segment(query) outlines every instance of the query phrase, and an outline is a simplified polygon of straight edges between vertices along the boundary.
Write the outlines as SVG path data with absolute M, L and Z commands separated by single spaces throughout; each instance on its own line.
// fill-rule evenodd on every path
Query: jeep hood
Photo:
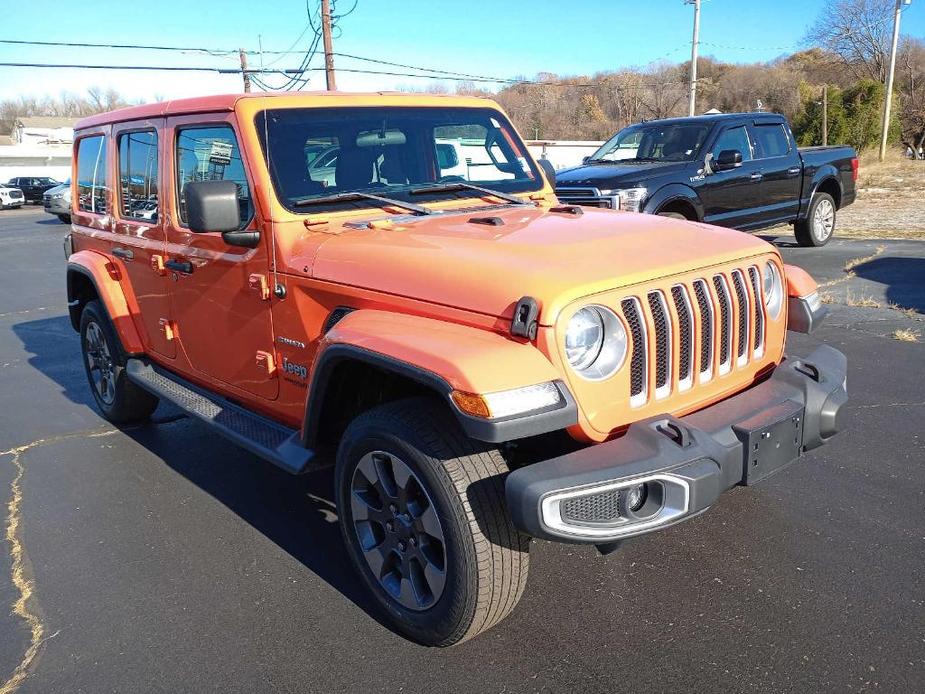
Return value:
M 511 317 L 517 300 L 530 295 L 541 303 L 540 323 L 549 326 L 566 303 L 591 294 L 772 251 L 772 246 L 755 237 L 728 229 L 648 215 L 585 208 L 582 215 L 550 212 L 544 208 L 512 208 L 396 219 L 388 228 L 353 229 L 331 236 L 318 247 L 310 273 L 314 278 L 500 317 Z M 479 223 L 470 220 L 493 218 L 495 223 Z

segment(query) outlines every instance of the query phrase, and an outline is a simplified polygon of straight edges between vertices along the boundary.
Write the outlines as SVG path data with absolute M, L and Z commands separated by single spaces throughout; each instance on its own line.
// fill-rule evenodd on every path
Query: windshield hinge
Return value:
M 515 307 L 510 330 L 512 336 L 523 337 L 533 341 L 537 337 L 539 309 L 537 301 L 532 297 L 528 296 L 524 296 L 517 303 Z

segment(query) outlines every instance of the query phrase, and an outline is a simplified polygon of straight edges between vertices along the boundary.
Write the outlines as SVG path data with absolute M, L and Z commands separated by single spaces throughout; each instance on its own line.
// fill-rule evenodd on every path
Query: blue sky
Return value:
M 415 65 L 495 76 L 532 76 L 541 71 L 571 76 L 644 65 L 660 60 L 679 62 L 689 57 L 692 9 L 681 0 L 531 0 L 449 2 L 445 0 L 359 0 L 356 11 L 341 21 L 342 35 L 334 42 L 336 51 Z M 41 15 L 54 21 L 4 22 L 0 38 L 13 39 L 135 43 L 257 49 L 259 35 L 265 49 L 286 50 L 305 26 L 305 0 L 244 1 L 240 0 L 162 0 L 128 3 L 124 0 L 94 0 L 84 3 L 43 1 Z M 737 62 L 768 60 L 794 49 L 823 6 L 825 0 L 703 0 L 700 54 Z M 133 99 L 169 98 L 240 90 L 241 77 L 215 74 L 0 68 L 0 97 L 85 90 L 89 85 L 112 86 Z M 0 62 L 64 62 L 235 67 L 237 56 L 68 48 L 35 48 L 0 44 Z M 431 81 L 402 77 L 338 73 L 341 89 L 388 89 Z M 903 35 L 925 37 L 925 0 L 915 0 L 903 16 Z M 376 66 L 338 57 L 337 68 L 372 68 Z M 297 67 L 298 55 L 284 57 L 276 66 Z M 314 87 L 324 88 L 323 73 L 312 73 Z M 339 0 L 342 12 L 353 0 Z M 259 64 L 259 57 L 251 56 L 252 65 Z M 323 65 L 319 55 L 312 65 Z

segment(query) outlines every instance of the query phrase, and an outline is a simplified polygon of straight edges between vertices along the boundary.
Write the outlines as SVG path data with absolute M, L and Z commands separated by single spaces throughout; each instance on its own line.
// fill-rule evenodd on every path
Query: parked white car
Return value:
M 20 189 L 8 186 L 4 184 L 0 183 L 0 209 L 11 208 L 20 208 L 25 202 L 25 198 L 23 193 Z

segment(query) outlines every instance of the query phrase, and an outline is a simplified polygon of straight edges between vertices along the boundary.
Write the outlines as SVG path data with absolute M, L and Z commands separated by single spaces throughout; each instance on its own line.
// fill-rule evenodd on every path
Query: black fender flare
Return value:
M 844 194 L 843 186 L 839 177 L 838 169 L 832 164 L 825 164 L 813 172 L 810 188 L 810 193 L 801 206 L 800 215 L 801 219 L 805 218 L 808 213 L 809 208 L 812 201 L 821 186 L 832 180 L 837 187 L 839 192 L 839 198 L 835 203 L 840 207 L 840 201 Z
M 313 369 L 306 402 L 302 431 L 302 442 L 305 447 L 311 450 L 317 447 L 322 414 L 331 378 L 337 366 L 346 361 L 360 362 L 411 380 L 433 391 L 449 408 L 468 437 L 490 443 L 499 443 L 566 428 L 576 423 L 578 419 L 577 403 L 563 382 L 556 382 L 563 399 L 564 406 L 555 409 L 491 420 L 472 416 L 459 410 L 451 400 L 452 387 L 446 380 L 437 374 L 396 358 L 346 343 L 333 343 L 322 349 Z
M 643 212 L 650 214 L 657 214 L 658 210 L 662 208 L 669 203 L 681 200 L 691 205 L 695 211 L 697 217 L 695 221 L 703 221 L 704 211 L 702 202 L 694 189 L 682 183 L 672 183 L 660 188 L 651 195 L 646 203 Z

